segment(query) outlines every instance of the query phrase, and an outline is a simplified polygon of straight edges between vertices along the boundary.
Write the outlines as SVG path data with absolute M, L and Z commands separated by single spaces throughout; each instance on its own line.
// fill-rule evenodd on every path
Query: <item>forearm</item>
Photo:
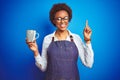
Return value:
M 94 60 L 94 55 L 93 50 L 90 42 L 88 45 L 86 42 L 86 49 L 85 53 L 86 51 L 85 60 L 86 66 L 90 67 L 91 68 L 93 64 Z
M 34 50 L 34 56 L 38 56 L 39 52 L 38 48 L 35 52 Z
M 34 56 L 35 58 L 36 63 L 35 61 L 35 63 L 38 68 L 42 71 L 45 71 L 47 66 L 47 61 L 46 56 L 40 56 L 40 54 L 38 52 L 36 56 Z

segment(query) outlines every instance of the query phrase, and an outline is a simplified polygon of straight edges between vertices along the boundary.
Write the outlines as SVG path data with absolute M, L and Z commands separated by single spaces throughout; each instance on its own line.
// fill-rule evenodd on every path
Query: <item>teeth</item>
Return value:
M 65 24 L 60 25 L 63 27 L 65 27 Z

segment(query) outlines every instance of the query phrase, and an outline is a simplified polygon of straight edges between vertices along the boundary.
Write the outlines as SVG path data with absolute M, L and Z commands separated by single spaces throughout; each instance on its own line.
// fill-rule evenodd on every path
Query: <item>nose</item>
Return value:
M 64 23 L 64 19 L 63 20 L 62 18 L 61 23 Z

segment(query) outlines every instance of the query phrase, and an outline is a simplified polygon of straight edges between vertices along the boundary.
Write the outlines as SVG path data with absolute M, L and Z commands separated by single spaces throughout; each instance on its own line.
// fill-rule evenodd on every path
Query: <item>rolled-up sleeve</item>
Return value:
M 50 41 L 45 37 L 43 41 L 42 50 L 41 56 L 40 54 L 37 56 L 35 56 L 35 60 L 36 62 L 35 63 L 38 68 L 42 71 L 46 71 L 47 65 L 47 49 L 50 43 Z
M 92 68 L 94 60 L 94 55 L 91 43 L 89 44 L 84 44 L 81 39 L 77 34 L 76 36 L 74 36 L 75 43 L 78 49 L 79 55 L 82 62 L 86 67 Z

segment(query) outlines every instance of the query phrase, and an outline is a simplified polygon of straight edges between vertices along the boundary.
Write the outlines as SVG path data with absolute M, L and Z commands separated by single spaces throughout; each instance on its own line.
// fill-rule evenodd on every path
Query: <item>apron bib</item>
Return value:
M 54 41 L 54 36 L 51 43 L 48 48 L 47 53 L 47 62 L 48 60 L 46 75 L 46 80 L 79 80 L 79 74 L 77 64 L 78 54 L 78 50 L 71 36 L 70 35 L 71 41 L 65 41 L 67 40 L 61 41 Z

